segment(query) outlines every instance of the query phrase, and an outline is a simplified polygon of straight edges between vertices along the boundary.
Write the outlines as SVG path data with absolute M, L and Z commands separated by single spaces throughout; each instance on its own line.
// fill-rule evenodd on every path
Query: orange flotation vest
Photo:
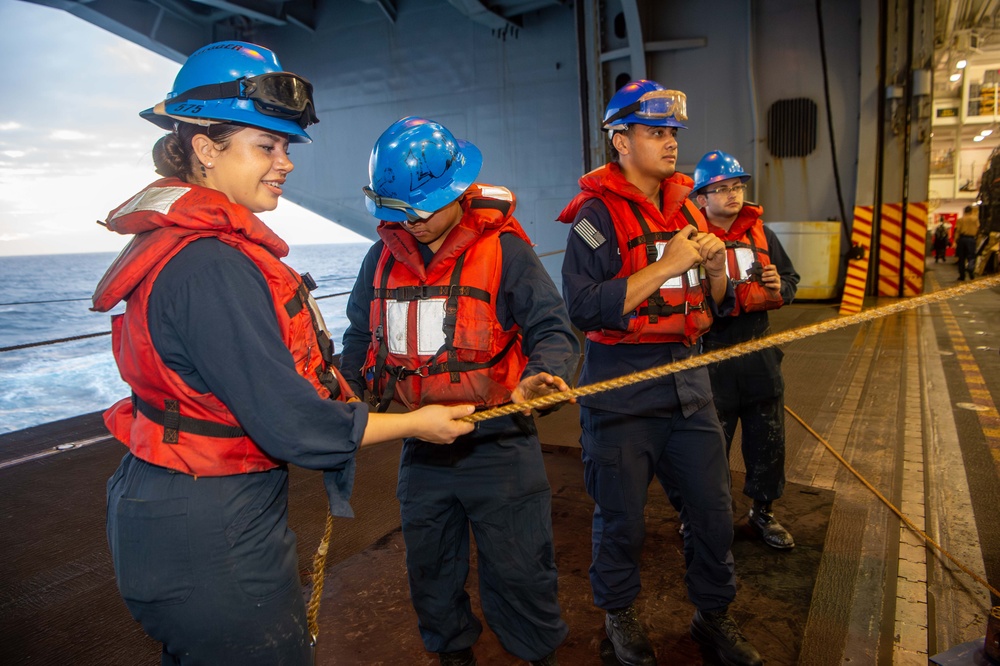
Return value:
M 385 410 L 393 398 L 411 410 L 429 404 L 474 403 L 479 406 L 494 406 L 508 402 L 526 366 L 519 328 L 505 330 L 497 317 L 496 306 L 502 267 L 501 234 L 512 233 L 530 244 L 530 240 L 512 214 L 515 207 L 515 196 L 504 187 L 475 184 L 459 200 L 464 213 L 458 225 L 453 228 L 426 267 L 417 242 L 401 223 L 383 222 L 377 230 L 385 245 L 375 271 L 370 316 L 372 337 L 365 365 L 368 387 L 379 410 Z
M 697 207 L 688 199 L 693 183 L 690 177 L 678 172 L 661 183 L 662 208 L 658 211 L 640 190 L 626 180 L 617 164 L 609 163 L 583 176 L 580 180 L 581 191 L 556 218 L 565 223 L 573 223 L 579 211 L 588 200 L 596 198 L 603 202 L 612 215 L 622 266 L 615 278 L 627 277 L 656 261 L 671 238 L 688 224 L 694 226 L 701 232 L 707 232 L 706 222 Z M 699 266 L 664 283 L 660 290 L 631 313 L 627 331 L 607 329 L 587 332 L 587 339 L 604 344 L 630 344 L 680 342 L 690 346 L 711 327 L 712 317 L 705 300 L 705 278 Z
M 756 204 L 746 202 L 728 231 L 709 222 L 708 229 L 723 241 L 727 249 L 727 261 L 728 275 L 735 285 L 736 306 L 732 310 L 731 316 L 736 316 L 743 312 L 755 312 L 780 308 L 785 303 L 780 294 L 774 295 L 765 288 L 759 280 L 759 272 L 765 266 L 771 263 L 768 248 L 768 244 L 761 219 L 762 207 Z
M 245 207 L 230 202 L 221 192 L 171 178 L 157 181 L 108 215 L 107 228 L 125 234 L 136 234 L 101 279 L 93 297 L 94 310 L 106 312 L 124 299 L 128 305 L 124 314 L 112 316 L 113 351 L 122 379 L 132 387 L 133 397 L 121 400 L 106 411 L 103 419 L 113 435 L 129 447 L 135 456 L 153 464 L 197 476 L 222 476 L 267 470 L 283 464 L 260 449 L 242 429 L 231 411 L 214 394 L 195 392 L 156 352 L 147 323 L 149 299 L 156 277 L 171 258 L 192 241 L 211 236 L 239 250 L 256 265 L 268 283 L 283 341 L 293 355 L 296 371 L 310 382 L 321 396 L 346 399 L 353 394 L 340 373 L 330 364 L 333 348 L 300 275 L 279 260 L 289 252 L 286 244 Z

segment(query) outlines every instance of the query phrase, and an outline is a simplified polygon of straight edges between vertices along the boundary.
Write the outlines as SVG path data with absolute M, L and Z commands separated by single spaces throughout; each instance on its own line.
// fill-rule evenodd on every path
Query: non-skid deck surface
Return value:
M 772 665 L 797 663 L 799 646 L 808 611 L 834 493 L 790 484 L 780 504 L 780 515 L 799 543 L 793 551 L 781 552 L 769 548 L 753 536 L 742 519 L 737 522 L 734 550 L 739 581 L 738 599 L 731 609 L 744 631 Z M 320 618 L 319 664 L 437 664 L 436 658 L 423 649 L 408 596 L 402 535 L 397 529 L 372 546 L 328 570 Z M 583 488 L 581 463 L 576 451 L 548 449 L 544 458 L 553 490 L 553 517 L 562 610 L 571 632 L 558 654 L 562 665 L 601 664 L 601 643 L 604 638 L 603 613 L 593 606 L 588 576 L 590 561 L 590 523 L 593 505 Z M 652 487 L 647 512 L 647 538 L 644 553 L 643 589 L 638 604 L 661 664 L 716 663 L 702 653 L 687 632 L 693 608 L 686 598 L 682 547 L 677 518 L 658 485 Z M 488 628 L 474 648 L 481 665 L 525 663 L 506 653 Z M 483 620 L 478 603 L 478 584 L 474 563 L 467 586 L 477 614 Z M 744 516 L 748 504 L 742 496 L 736 498 L 738 515 Z M 733 480 L 736 489 L 742 486 L 742 475 L 736 473 Z
M 111 440 L 0 470 L 0 571 L 0 664 L 157 664 L 160 647 L 144 635 L 119 598 L 104 534 L 104 485 L 125 449 Z M 361 454 L 353 503 L 358 519 L 336 521 L 320 618 L 319 664 L 433 664 L 437 661 L 422 648 L 408 595 L 397 505 L 394 496 L 399 443 L 365 449 Z M 834 494 L 789 484 L 780 513 L 800 544 L 791 553 L 773 551 L 744 531 L 745 522 L 738 522 L 734 549 L 740 586 L 733 612 L 770 664 L 795 664 Z M 562 665 L 599 664 L 604 616 L 592 605 L 588 577 L 592 502 L 584 491 L 579 450 L 546 446 L 546 467 L 553 490 L 553 515 L 562 607 L 571 632 L 559 654 Z M 658 487 L 653 487 L 648 514 L 641 610 L 662 663 L 700 663 L 702 658 L 686 630 L 693 609 L 685 598 L 681 547 L 677 518 Z M 312 558 L 322 533 L 326 502 L 318 473 L 292 469 L 289 518 L 299 538 L 299 558 L 304 582 L 309 580 Z M 481 665 L 521 663 L 503 651 L 488 628 L 476 646 Z M 88 414 L 63 426 L 91 438 L 100 416 Z M 475 568 L 467 586 L 479 614 Z M 568 424 L 576 419 L 569 407 L 557 419 Z M 736 498 L 740 516 L 747 510 L 742 496 Z M 734 488 L 741 488 L 742 476 L 734 472 Z

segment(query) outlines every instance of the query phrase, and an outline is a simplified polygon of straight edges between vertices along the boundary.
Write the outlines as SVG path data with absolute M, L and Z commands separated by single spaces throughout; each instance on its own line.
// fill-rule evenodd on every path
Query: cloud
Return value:
M 49 134 L 49 138 L 58 141 L 78 141 L 89 138 L 88 135 L 76 130 L 54 130 Z
M 20 0 L 0 0 L 0 24 L 4 29 L 0 44 L 0 62 L 18 63 L 3 70 L 7 87 L 0 127 L 0 242 L 0 255 L 110 251 L 120 249 L 127 239 L 93 223 L 156 178 L 149 153 L 164 131 L 137 116 L 140 111 L 165 98 L 181 65 L 62 11 Z M 350 242 L 368 242 L 341 227 L 285 200 L 266 222 L 291 244 Z

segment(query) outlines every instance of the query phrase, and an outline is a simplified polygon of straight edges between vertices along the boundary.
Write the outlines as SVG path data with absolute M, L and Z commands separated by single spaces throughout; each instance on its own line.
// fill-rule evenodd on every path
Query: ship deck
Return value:
M 995 405 L 1000 401 L 1000 288 L 986 290 L 785 345 L 786 404 L 892 503 L 974 573 L 1000 588 L 1000 422 Z M 911 533 L 891 511 L 791 416 L 787 417 L 787 488 L 775 511 L 797 539 L 796 549 L 773 551 L 751 535 L 743 519 L 749 501 L 741 493 L 743 468 L 736 444 L 731 462 L 736 513 L 734 552 L 740 590 L 731 611 L 769 664 L 878 664 L 978 664 L 990 608 L 1000 600 Z M 124 451 L 105 431 L 97 413 L 0 436 L 0 565 L 0 663 L 146 664 L 158 662 L 159 646 L 145 636 L 119 598 L 104 534 L 105 483 Z M 359 456 L 353 520 L 336 520 L 321 608 L 317 664 L 436 664 L 435 657 L 423 651 L 408 598 L 395 488 L 399 442 L 367 448 Z M 538 421 L 551 486 L 561 604 L 571 632 L 558 657 L 564 665 L 615 663 L 602 656 L 603 614 L 592 605 L 588 579 L 591 502 L 583 488 L 576 407 L 568 406 Z M 651 490 L 639 607 L 662 664 L 713 664 L 687 634 L 692 607 L 686 599 L 678 519 L 658 487 Z M 319 474 L 295 468 L 291 476 L 290 520 L 298 535 L 300 566 L 308 595 L 313 553 L 321 537 L 326 506 Z M 835 304 L 796 303 L 772 314 L 773 329 L 788 330 L 838 316 Z M 475 649 L 481 664 L 517 664 L 487 628 Z M 952 264 L 927 267 L 928 291 L 954 285 L 956 272 Z M 467 587 L 479 612 L 474 568 Z

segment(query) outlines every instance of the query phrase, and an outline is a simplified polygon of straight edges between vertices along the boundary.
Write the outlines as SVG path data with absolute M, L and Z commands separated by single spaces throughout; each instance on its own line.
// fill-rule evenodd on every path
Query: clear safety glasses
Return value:
M 606 121 L 605 125 L 611 125 L 620 119 L 633 114 L 640 119 L 664 119 L 672 117 L 679 121 L 684 121 L 688 118 L 686 110 L 686 96 L 683 92 L 675 90 L 657 90 L 645 93 L 641 98 L 634 103 L 624 107 Z
M 364 186 L 363 190 L 366 196 L 374 202 L 377 207 L 395 210 L 403 213 L 406 217 L 407 222 L 414 223 L 428 219 L 435 213 L 414 208 L 406 202 L 399 199 L 380 196 L 368 186 Z
M 166 101 L 171 104 L 192 100 L 244 99 L 253 101 L 256 110 L 265 115 L 296 121 L 304 130 L 308 125 L 320 122 L 315 114 L 312 95 L 313 87 L 309 81 L 297 75 L 286 72 L 272 72 L 260 75 L 217 84 L 201 86 L 185 91 Z
M 744 183 L 731 186 L 721 186 L 711 190 L 705 190 L 705 194 L 714 194 L 726 197 L 730 195 L 741 195 L 745 193 L 747 189 L 747 187 Z

